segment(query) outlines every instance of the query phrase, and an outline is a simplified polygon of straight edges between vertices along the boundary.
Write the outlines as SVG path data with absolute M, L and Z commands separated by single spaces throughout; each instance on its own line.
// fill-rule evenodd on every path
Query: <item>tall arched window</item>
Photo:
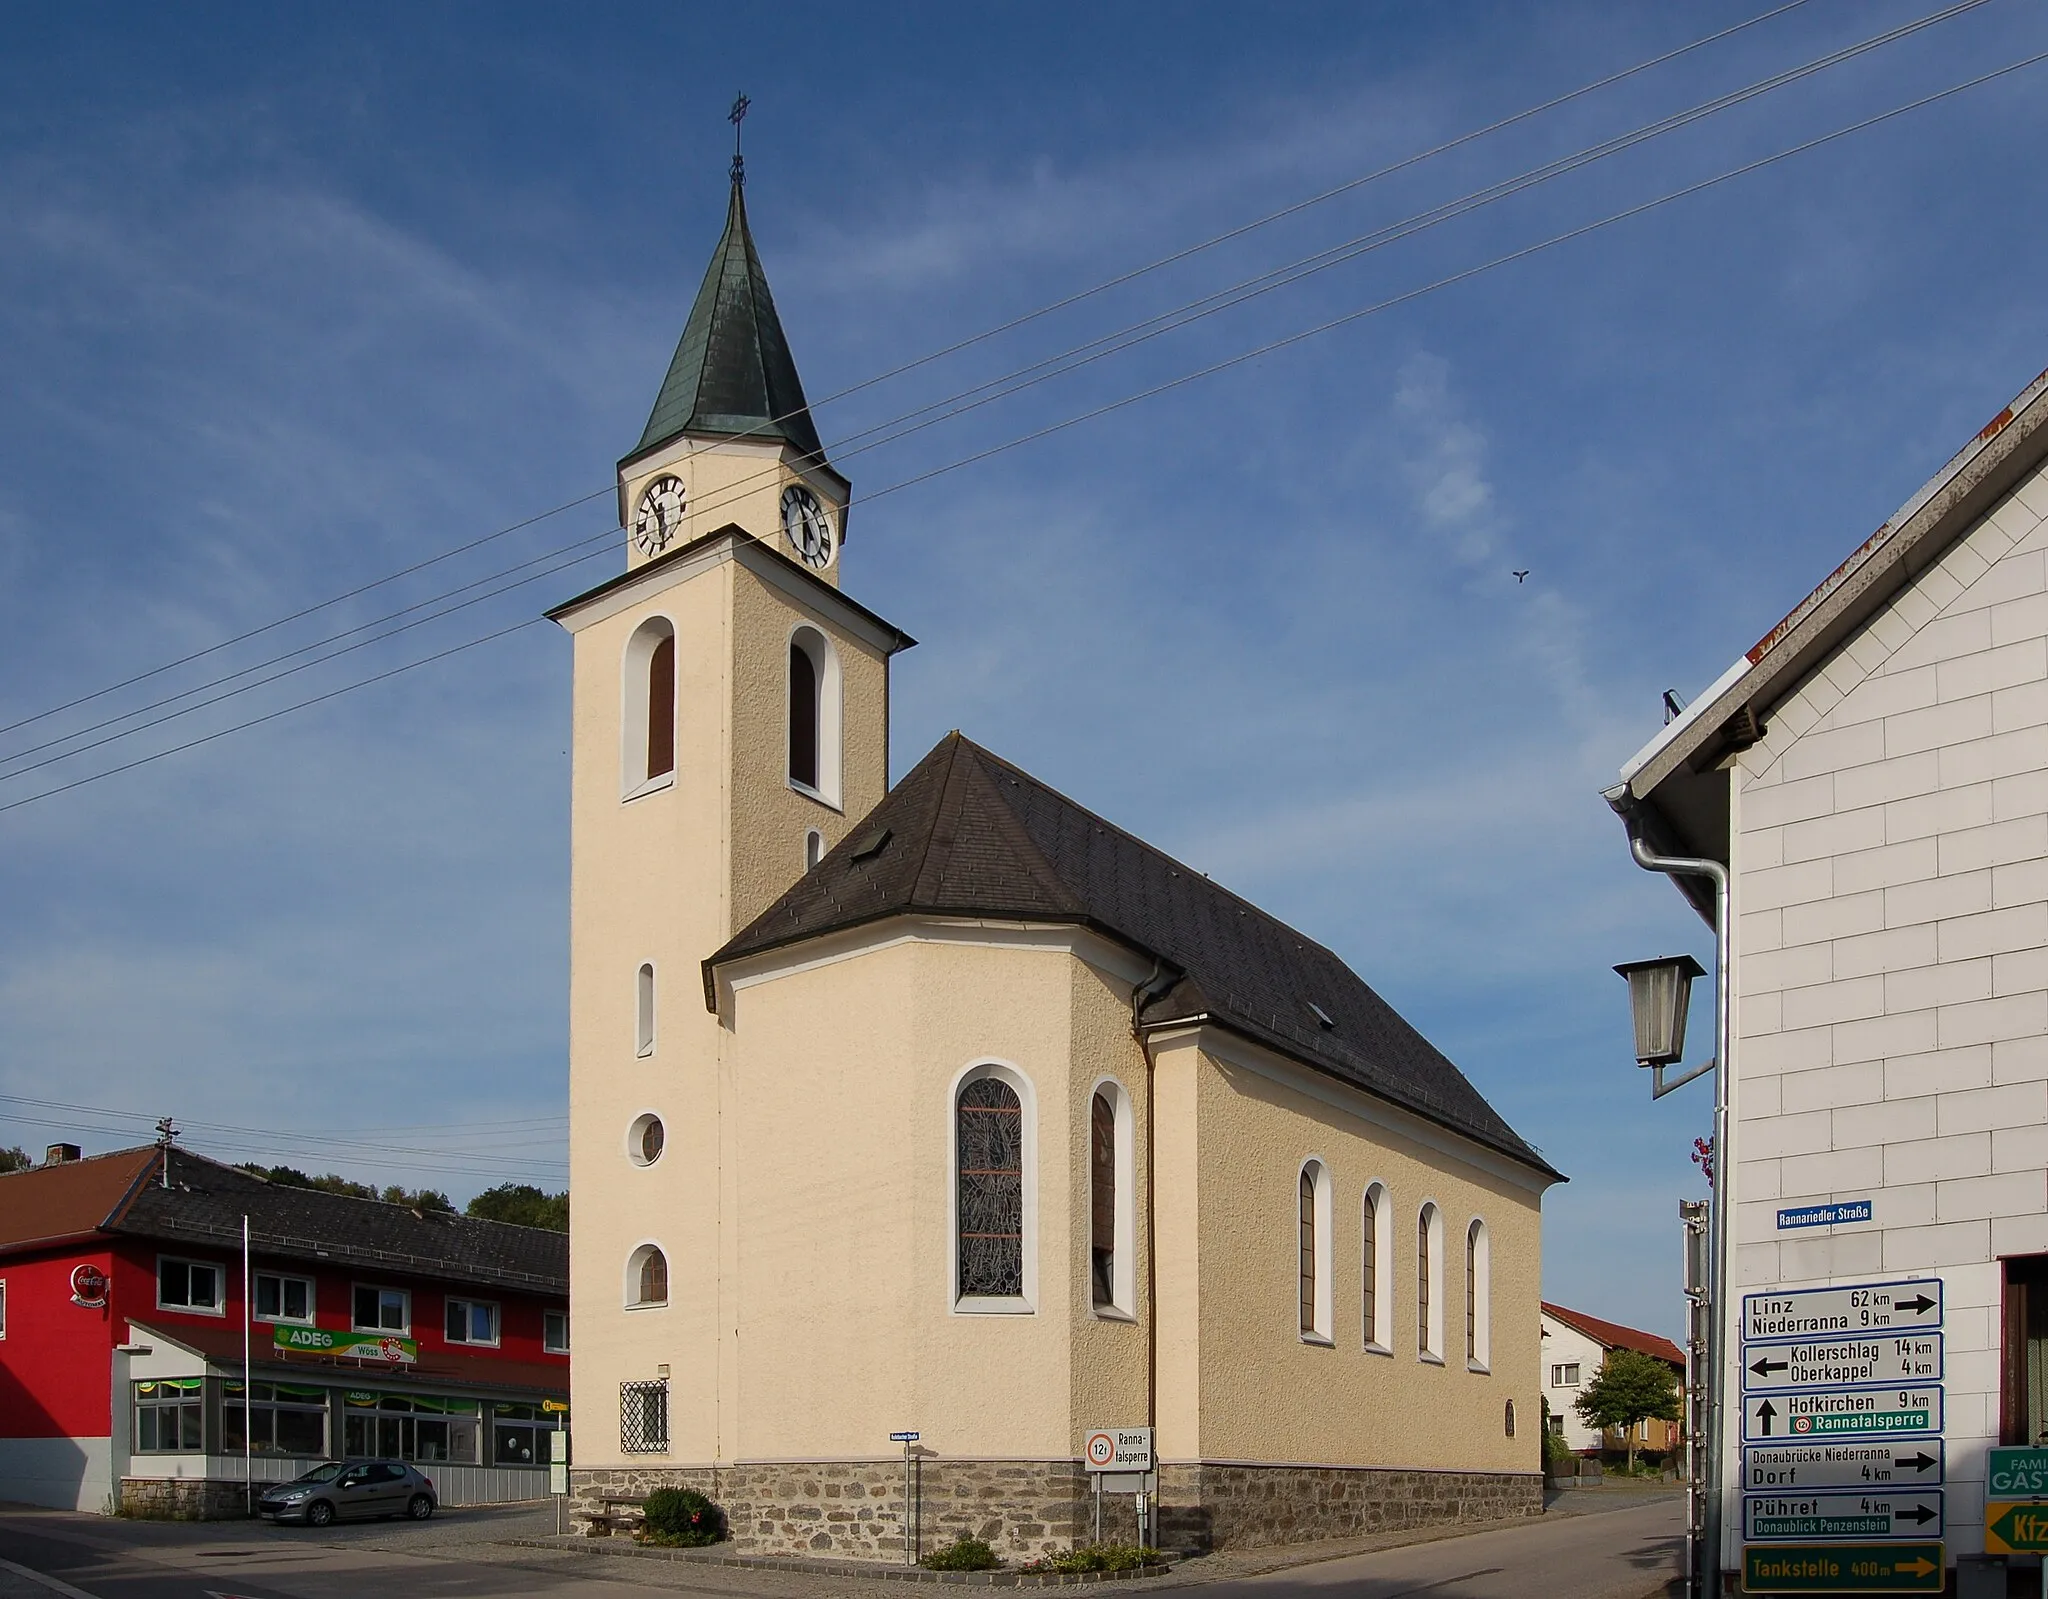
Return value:
M 1441 1277 L 1442 1250 L 1440 1214 L 1435 1203 L 1425 1203 L 1418 1214 L 1416 1238 L 1417 1248 L 1417 1330 L 1418 1352 L 1425 1358 L 1440 1362 L 1442 1358 L 1442 1306 L 1436 1289 Z
M 1015 1088 L 998 1076 L 979 1076 L 967 1082 L 958 1093 L 955 1107 L 957 1175 L 957 1296 L 961 1299 L 1015 1299 L 1024 1296 L 1024 1121 L 1022 1104 Z
M 1490 1370 L 1490 1241 L 1484 1221 L 1475 1217 L 1469 1225 L 1466 1240 L 1466 1358 L 1469 1370 L 1482 1371 Z
M 635 1250 L 628 1261 L 627 1301 L 629 1306 L 639 1308 L 662 1306 L 668 1303 L 668 1272 L 665 1254 L 657 1245 L 645 1244 Z
M 1367 1186 L 1362 1208 L 1362 1323 L 1365 1346 L 1378 1352 L 1391 1353 L 1393 1341 L 1393 1281 L 1388 1190 L 1383 1183 L 1373 1182 Z
M 841 759 L 841 686 L 838 654 L 831 640 L 815 626 L 802 625 L 790 634 L 788 672 L 788 782 L 800 791 L 834 806 L 840 805 Z
M 665 617 L 652 617 L 641 623 L 628 640 L 623 664 L 621 734 L 621 791 L 626 799 L 672 783 L 675 764 L 676 736 L 676 650 L 673 624 Z
M 1330 1340 L 1331 1306 L 1330 1235 L 1330 1200 L 1328 1171 L 1318 1159 L 1305 1162 L 1299 1174 L 1297 1198 L 1299 1329 L 1304 1338 L 1323 1343 Z
M 637 1056 L 643 1058 L 652 1056 L 655 1051 L 656 1004 L 655 971 L 653 963 L 642 963 L 638 969 L 635 987 L 635 1031 Z
M 790 646 L 789 669 L 789 776 L 792 783 L 815 791 L 819 786 L 819 692 L 818 673 L 809 653 L 793 638 Z
M 1115 1305 L 1116 1226 L 1117 1198 L 1116 1119 L 1114 1105 L 1099 1089 L 1092 1097 L 1090 1119 L 1090 1266 L 1093 1304 L 1098 1308 Z

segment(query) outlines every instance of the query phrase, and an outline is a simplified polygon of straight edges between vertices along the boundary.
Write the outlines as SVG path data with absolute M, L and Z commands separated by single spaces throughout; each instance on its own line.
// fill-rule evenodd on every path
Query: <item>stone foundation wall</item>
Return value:
M 121 1484 L 121 1514 L 138 1519 L 175 1520 L 209 1520 L 246 1519 L 249 1513 L 246 1486 L 241 1482 L 194 1478 L 168 1479 L 123 1477 Z
M 1481 1522 L 1542 1514 L 1542 1479 L 1539 1473 L 1523 1474 L 1205 1463 L 1163 1467 L 1160 1473 L 1160 1541 L 1164 1548 L 1211 1550 L 1237 1549 L 1350 1537 L 1423 1526 Z
M 1221 1550 L 1337 1538 L 1426 1525 L 1468 1523 L 1541 1514 L 1542 1486 L 1540 1475 L 1275 1466 L 1203 1464 L 1162 1468 L 1158 1541 L 1166 1548 Z M 807 1555 L 900 1562 L 904 1558 L 903 1469 L 900 1461 L 686 1468 L 638 1467 L 571 1470 L 572 1508 L 596 1513 L 607 1496 L 641 1496 L 661 1486 L 692 1488 L 712 1499 L 726 1514 L 732 1549 L 738 1553 Z M 1093 1538 L 1094 1498 L 1079 1462 L 925 1460 L 919 1462 L 914 1481 L 920 1551 L 929 1553 L 962 1537 L 979 1537 L 1012 1562 L 1070 1549 Z M 1103 1500 L 1103 1537 L 1115 1543 L 1135 1540 L 1134 1498 L 1112 1494 Z

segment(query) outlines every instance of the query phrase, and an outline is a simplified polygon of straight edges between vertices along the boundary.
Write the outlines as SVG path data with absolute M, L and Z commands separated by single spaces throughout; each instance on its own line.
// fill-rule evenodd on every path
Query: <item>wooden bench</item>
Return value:
M 596 1508 L 579 1507 L 571 1512 L 571 1519 L 583 1523 L 583 1534 L 590 1537 L 609 1536 L 616 1531 L 635 1531 L 644 1519 L 645 1495 L 611 1494 L 599 1497 Z

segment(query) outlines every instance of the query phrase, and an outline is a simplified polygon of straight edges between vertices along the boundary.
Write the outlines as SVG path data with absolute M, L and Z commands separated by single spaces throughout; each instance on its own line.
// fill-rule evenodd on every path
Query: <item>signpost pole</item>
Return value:
M 904 1451 L 903 1535 L 906 1565 L 916 1566 L 919 1557 L 918 1510 L 914 1482 L 914 1446 L 921 1436 L 917 1430 L 899 1430 L 890 1434 L 891 1441 L 902 1443 Z
M 244 1445 L 245 1511 L 253 1519 L 255 1515 L 253 1484 L 253 1362 L 252 1333 L 253 1319 L 251 1241 L 249 1216 L 242 1217 L 242 1308 L 243 1330 L 243 1423 Z

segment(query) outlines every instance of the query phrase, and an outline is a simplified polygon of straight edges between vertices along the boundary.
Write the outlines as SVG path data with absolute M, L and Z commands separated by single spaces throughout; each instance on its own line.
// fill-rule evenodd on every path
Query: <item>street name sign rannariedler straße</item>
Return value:
M 1751 1545 L 1744 1548 L 1743 1591 L 1762 1594 L 1832 1593 L 1942 1593 L 1945 1582 L 1945 1545 L 1939 1542 L 1889 1544 Z
M 1839 1488 L 1938 1487 L 1944 1482 L 1945 1453 L 1942 1439 L 1925 1439 L 1896 1442 L 1859 1440 L 1801 1442 L 1751 1447 L 1743 1451 L 1743 1487 L 1746 1492 L 1775 1492 Z
M 1922 1541 L 1945 1534 L 1942 1491 L 1901 1489 L 1866 1492 L 1842 1492 L 1745 1495 L 1743 1506 L 1743 1537 L 1755 1541 L 1811 1541 L 1819 1539 L 1908 1540 Z

